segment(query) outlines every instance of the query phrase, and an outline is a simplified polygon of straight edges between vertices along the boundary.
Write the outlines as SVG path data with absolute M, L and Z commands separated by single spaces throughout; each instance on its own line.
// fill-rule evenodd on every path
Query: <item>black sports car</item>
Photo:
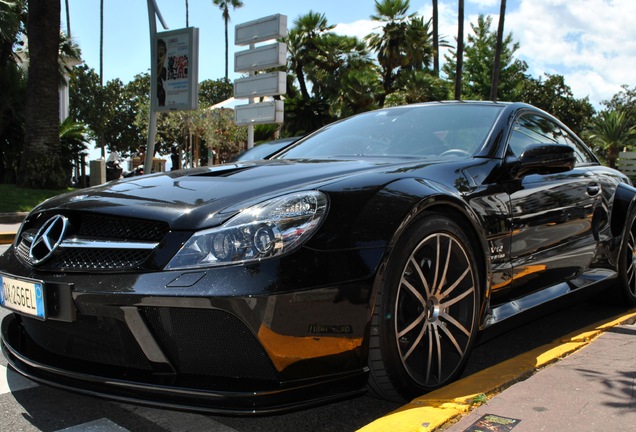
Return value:
M 368 389 L 385 399 L 405 400 L 451 382 L 460 373 L 480 331 L 557 298 L 594 287 L 609 287 L 627 303 L 636 304 L 635 257 L 635 190 L 625 175 L 601 165 L 587 147 L 559 121 L 532 106 L 517 103 L 443 102 L 382 109 L 348 118 L 319 130 L 268 159 L 135 177 L 52 198 L 35 208 L 24 221 L 11 248 L 0 259 L 3 305 L 13 311 L 2 323 L 2 349 L 12 367 L 36 381 L 121 400 L 217 412 L 251 413 L 279 411 L 361 393 Z

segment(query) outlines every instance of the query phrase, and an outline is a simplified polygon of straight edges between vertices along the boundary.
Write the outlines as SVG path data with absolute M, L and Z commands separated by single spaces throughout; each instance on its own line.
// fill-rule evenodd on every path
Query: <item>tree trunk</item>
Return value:
M 27 32 L 29 39 L 29 62 L 25 114 L 25 139 L 18 179 L 18 185 L 23 187 L 53 189 L 66 187 L 67 177 L 71 173 L 65 173 L 60 158 L 59 127 L 58 54 L 59 49 L 61 5 L 59 1 L 41 0 L 28 0 Z
M 433 68 L 434 76 L 439 77 L 439 27 L 438 23 L 439 19 L 438 8 L 438 0 L 432 0 L 432 4 L 433 10 L 432 9 L 433 33 L 433 51 L 434 49 Z
M 458 26 L 457 47 L 456 54 L 457 58 L 456 65 L 455 100 L 461 100 L 463 65 L 464 35 L 464 0 L 458 0 Z
M 65 0 L 66 22 L 67 20 L 67 36 L 70 42 L 72 36 L 71 35 L 71 30 L 70 15 L 70 11 L 69 0 Z
M 225 79 L 227 82 L 228 78 L 228 67 L 229 56 L 228 35 L 228 24 L 229 18 L 224 18 L 225 24 Z
M 506 4 L 506 0 L 501 0 L 500 7 L 500 13 L 498 27 L 495 55 L 492 76 L 490 98 L 493 102 L 497 101 L 497 96 L 499 80 L 501 57 L 503 42 L 504 25 Z

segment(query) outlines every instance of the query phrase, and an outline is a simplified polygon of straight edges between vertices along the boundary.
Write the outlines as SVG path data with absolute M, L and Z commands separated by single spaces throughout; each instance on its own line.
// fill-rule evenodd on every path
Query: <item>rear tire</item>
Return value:
M 473 251 L 474 244 L 458 224 L 448 217 L 437 213 L 429 213 L 420 218 L 406 230 L 395 246 L 387 264 L 372 319 L 369 359 L 370 376 L 369 383 L 371 391 L 382 398 L 401 402 L 445 385 L 454 380 L 462 373 L 475 340 L 478 328 L 478 315 L 480 299 L 479 272 Z

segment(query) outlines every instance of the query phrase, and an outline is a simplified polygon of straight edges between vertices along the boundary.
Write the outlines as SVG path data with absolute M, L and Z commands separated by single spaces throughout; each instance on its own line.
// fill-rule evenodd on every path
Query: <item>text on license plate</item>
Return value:
M 3 288 L 0 292 L 0 304 L 5 307 L 24 314 L 45 319 L 44 287 L 41 282 L 33 281 L 29 281 L 8 277 L 4 275 L 0 275 L 0 284 Z

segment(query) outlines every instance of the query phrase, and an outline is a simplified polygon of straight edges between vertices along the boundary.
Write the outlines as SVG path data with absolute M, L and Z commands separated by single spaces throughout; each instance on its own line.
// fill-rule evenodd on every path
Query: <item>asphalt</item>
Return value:
M 432 431 L 473 432 L 481 431 L 500 432 L 513 430 L 517 432 L 558 431 L 636 431 L 636 307 L 626 313 L 577 331 L 559 339 L 457 381 L 450 385 L 417 398 L 395 411 L 361 428 L 358 432 L 425 432 Z M 10 216 L 0 214 L 0 244 L 11 244 L 24 215 Z

